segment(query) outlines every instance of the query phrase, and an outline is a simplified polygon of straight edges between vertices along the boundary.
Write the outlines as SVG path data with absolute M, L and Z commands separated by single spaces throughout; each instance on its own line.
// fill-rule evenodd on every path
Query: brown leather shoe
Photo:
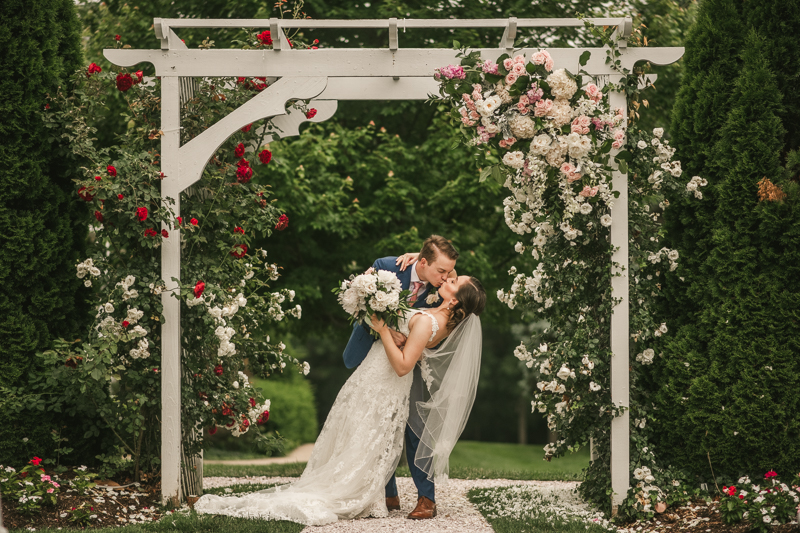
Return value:
M 426 497 L 420 495 L 415 509 L 406 517 L 413 520 L 430 519 L 437 515 L 435 503 Z
M 399 495 L 394 497 L 386 497 L 386 506 L 389 511 L 399 510 L 401 509 Z

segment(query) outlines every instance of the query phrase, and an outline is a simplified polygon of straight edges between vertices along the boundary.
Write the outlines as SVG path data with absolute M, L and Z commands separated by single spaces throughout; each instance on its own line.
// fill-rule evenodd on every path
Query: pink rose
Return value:
M 503 60 L 503 65 L 506 70 L 510 71 L 513 69 L 514 63 L 513 59 L 509 58 L 507 58 Z
M 525 63 L 525 59 L 524 55 L 520 55 L 522 54 L 515 56 L 513 59 L 514 64 L 520 64 L 524 65 Z
M 473 84 L 473 87 L 472 98 L 474 101 L 478 101 L 483 99 L 482 92 L 482 88 L 480 84 Z
M 505 80 L 506 85 L 511 85 L 517 81 L 518 77 L 513 71 L 511 72 L 510 72 L 506 75 Z
M 542 98 L 543 94 L 543 90 L 537 86 L 535 86 L 526 93 L 530 103 L 534 103 Z
M 482 64 L 482 69 L 484 73 L 496 75 L 498 74 L 498 65 L 491 60 L 487 60 Z
M 47 493 L 49 494 L 53 493 L 55 489 L 53 488 L 49 488 L 48 490 L 47 488 Z
M 554 60 L 551 58 L 549 56 L 544 65 L 546 70 L 549 72 L 553 70 L 554 66 Z
M 525 103 L 524 103 L 520 101 L 520 102 L 517 103 L 517 107 L 519 112 L 524 115 L 528 113 L 529 111 Z
M 552 109 L 553 103 L 550 99 L 540 100 L 536 101 L 535 106 L 535 111 L 534 116 L 539 117 L 546 116 L 550 111 Z
M 575 172 L 575 167 L 571 164 L 567 162 L 566 162 L 561 165 L 560 170 L 562 173 L 566 174 L 570 174 Z
M 585 135 L 589 133 L 590 118 L 584 115 L 581 115 L 575 118 L 572 123 L 571 130 L 572 132 Z
M 531 55 L 531 62 L 537 65 L 544 65 L 550 56 L 548 52 L 544 50 L 540 50 Z
M 585 186 L 581 192 L 580 190 L 580 195 L 588 198 L 589 197 L 594 197 L 597 193 L 599 188 L 597 186 L 593 187 Z
M 473 110 L 469 112 L 469 116 L 472 120 L 476 120 L 480 119 L 480 116 L 478 112 L 474 110 Z
M 621 141 L 615 141 L 613 142 L 612 143 L 612 148 L 617 149 L 621 148 L 623 144 Z
M 595 84 L 591 83 L 586 87 L 585 92 L 588 97 L 592 100 L 596 102 L 602 99 L 602 92 Z
M 521 76 L 522 75 L 526 72 L 525 66 L 524 65 L 519 63 L 515 63 L 512 70 L 517 76 Z

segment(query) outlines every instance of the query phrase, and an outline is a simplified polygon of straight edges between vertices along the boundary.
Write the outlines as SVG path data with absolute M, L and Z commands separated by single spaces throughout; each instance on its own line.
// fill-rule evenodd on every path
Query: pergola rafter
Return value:
M 500 52 L 511 51 L 519 28 L 546 27 L 583 27 L 586 19 L 598 25 L 615 27 L 619 43 L 621 68 L 632 69 L 635 63 L 643 60 L 658 65 L 672 64 L 682 56 L 684 48 L 626 48 L 626 40 L 632 29 L 631 18 L 565 19 L 510 19 L 386 19 L 374 20 L 194 19 L 154 19 L 154 30 L 161 43 L 160 50 L 107 49 L 104 56 L 115 65 L 130 67 L 144 62 L 153 64 L 162 84 L 161 142 L 162 198 L 174 201 L 174 210 L 180 215 L 180 194 L 199 180 L 206 165 L 221 144 L 241 127 L 259 120 L 270 120 L 281 130 L 270 134 L 272 138 L 298 135 L 300 125 L 309 119 L 296 109 L 285 109 L 289 100 L 311 100 L 319 113 L 309 121 L 320 122 L 334 115 L 338 100 L 423 100 L 438 92 L 438 83 L 432 77 L 435 68 L 460 62 L 454 49 L 400 49 L 399 30 L 446 28 L 504 28 L 498 48 L 477 48 L 483 58 L 494 60 Z M 177 235 L 162 242 L 162 277 L 168 289 L 162 296 L 165 321 L 162 328 L 162 503 L 181 501 L 180 344 L 180 301 L 171 295 L 180 277 L 180 240 Z M 611 243 L 615 247 L 612 295 L 619 300 L 611 316 L 611 394 L 614 405 L 629 407 L 628 205 L 627 175 L 615 170 L 612 187 L 621 194 L 612 207 Z M 181 83 L 196 77 L 243 77 L 264 76 L 278 80 L 185 145 L 180 146 Z M 343 48 L 312 50 L 292 50 L 283 29 L 388 29 L 388 48 Z M 174 31 L 181 28 L 234 28 L 269 29 L 273 40 L 272 50 L 189 50 Z M 612 509 L 625 498 L 629 487 L 629 416 L 627 411 L 611 421 Z M 557 66 L 573 72 L 580 70 L 579 57 L 588 50 L 592 54 L 583 69 L 597 79 L 617 83 L 623 77 L 606 62 L 608 48 L 548 48 Z M 627 112 L 625 93 L 611 92 L 610 106 Z M 528 56 L 539 49 L 525 48 L 517 51 Z M 174 233 L 180 229 L 165 228 Z

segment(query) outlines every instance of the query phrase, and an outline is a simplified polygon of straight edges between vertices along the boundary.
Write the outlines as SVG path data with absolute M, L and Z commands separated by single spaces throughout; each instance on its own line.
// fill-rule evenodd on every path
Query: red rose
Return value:
M 223 373 L 223 369 L 222 365 L 217 365 L 214 370 L 217 375 L 222 375 Z
M 245 77 L 238 77 L 237 80 L 237 84 L 241 84 L 245 83 L 246 80 Z
M 272 155 L 272 154 L 269 150 L 265 149 L 259 153 L 259 158 L 262 164 L 267 164 L 271 161 Z
M 767 479 L 778 476 L 777 475 L 777 473 L 773 470 L 771 470 L 765 474 L 765 478 Z
M 118 194 L 118 200 L 122 200 L 124 197 L 124 195 L 122 194 Z
M 245 149 L 243 143 L 239 143 L 236 148 L 235 147 L 234 153 L 236 157 L 241 157 L 244 155 Z
M 279 218 L 279 219 L 275 227 L 276 230 L 281 231 L 282 231 L 288 227 L 289 219 L 287 215 L 286 214 L 282 214 Z
M 244 229 L 242 227 L 238 227 L 238 226 L 234 228 L 234 233 L 238 233 L 242 235 L 246 234 L 245 233 Z
M 169 236 L 169 235 L 166 229 L 162 229 L 161 234 L 163 238 L 168 238 Z
M 24 478 L 27 477 L 28 473 L 26 472 L 21 472 L 20 475 L 20 477 Z
M 226 406 L 222 408 L 222 415 L 225 416 L 229 416 L 231 413 L 232 412 L 230 408 Z M 231 424 L 232 426 L 232 423 Z
M 194 292 L 195 298 L 200 298 L 202 295 L 204 291 L 205 287 L 205 283 L 201 280 L 199 280 L 196 284 L 194 288 Z
M 260 416 L 257 421 L 257 425 L 261 425 L 265 423 L 269 420 L 269 411 L 265 410 Z
M 248 124 L 248 125 L 242 128 L 241 129 L 242 132 L 249 132 L 252 126 L 252 124 Z
M 107 167 L 107 171 L 110 176 L 115 177 L 117 176 L 117 171 L 115 167 L 111 165 L 108 165 Z
M 139 70 L 135 72 L 135 74 L 137 78 L 134 82 L 136 84 L 140 83 L 143 79 L 143 71 Z
M 146 207 L 141 207 L 137 208 L 137 216 L 139 220 L 140 221 L 144 221 L 147 219 L 148 215 L 148 211 Z
M 182 225 L 183 221 L 182 223 L 182 217 L 178 216 L 180 217 L 176 217 L 176 221 L 177 220 L 179 225 Z
M 50 106 L 48 102 L 46 105 L 45 103 L 45 110 L 49 110 L 50 108 Z
M 131 88 L 134 84 L 133 80 L 129 74 L 123 74 L 119 73 L 116 78 L 116 86 L 119 91 L 125 92 Z
M 259 92 L 264 90 L 268 86 L 266 83 L 262 82 L 253 82 L 252 86 L 255 91 Z
M 84 186 L 83 186 L 81 187 L 80 187 L 77 193 L 81 199 L 82 198 L 85 201 L 90 201 L 93 199 L 94 195 L 90 194 L 91 191 L 95 189 L 91 188 L 88 188 Z
M 264 45 L 272 45 L 273 41 L 271 37 L 271 34 L 269 30 L 266 30 L 261 33 L 257 34 L 257 38 L 263 46 Z
M 156 367 L 154 367 L 153 370 L 154 373 L 158 373 L 159 371 L 160 370 Z
M 144 235 L 147 237 L 153 237 L 158 235 L 158 234 L 154 229 L 150 228 L 149 228 L 145 230 Z
M 116 36 L 115 34 L 115 40 L 118 41 L 119 41 L 121 37 L 120 36 L 118 33 Z
M 250 424 L 249 420 L 246 417 L 245 419 L 245 415 L 241 415 L 243 416 L 243 421 L 242 423 L 245 428 L 249 426 Z
M 89 66 L 87 72 L 87 77 L 91 77 L 92 74 L 102 72 L 102 69 L 96 63 L 92 62 Z
M 102 177 L 100 176 L 95 176 L 95 178 L 93 178 L 97 181 L 101 181 L 102 179 Z
M 253 171 L 248 162 L 244 160 L 241 160 L 239 166 L 236 171 L 237 181 L 242 184 L 247 183 L 251 180 L 253 175 Z
M 105 222 L 104 221 L 104 218 L 101 212 L 99 211 L 95 211 L 94 214 L 95 218 L 101 223 Z
M 217 427 L 215 426 L 213 426 L 208 429 L 209 436 L 210 435 L 214 435 L 217 431 Z
M 739 495 L 739 499 L 743 499 L 744 497 L 744 495 L 740 494 Z
M 255 407 L 256 406 L 256 402 L 254 398 L 250 397 L 249 400 L 251 407 Z
M 233 249 L 230 253 L 233 257 L 238 258 L 242 258 L 247 253 L 248 249 L 247 245 L 242 244 L 234 245 Z
M 32 464 L 35 466 L 39 466 L 42 460 L 42 459 L 35 456 L 30 462 L 30 464 Z
M 198 224 L 198 220 L 196 218 L 192 218 L 191 220 L 190 218 L 190 222 L 193 226 L 197 226 Z
M 129 321 L 125 320 L 122 322 L 122 326 L 125 328 L 129 327 L 130 324 Z
M 317 112 L 318 111 L 314 108 L 311 108 L 306 114 L 306 118 L 309 119 L 311 119 L 316 116 Z

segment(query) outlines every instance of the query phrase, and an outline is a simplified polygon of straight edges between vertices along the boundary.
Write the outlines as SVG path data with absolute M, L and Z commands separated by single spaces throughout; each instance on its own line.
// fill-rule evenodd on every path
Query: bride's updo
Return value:
M 478 279 L 474 277 L 470 277 L 469 282 L 462 285 L 453 297 L 459 301 L 450 308 L 451 314 L 446 326 L 448 331 L 452 332 L 454 328 L 470 314 L 480 315 L 485 308 L 486 298 L 486 294 L 482 285 Z

